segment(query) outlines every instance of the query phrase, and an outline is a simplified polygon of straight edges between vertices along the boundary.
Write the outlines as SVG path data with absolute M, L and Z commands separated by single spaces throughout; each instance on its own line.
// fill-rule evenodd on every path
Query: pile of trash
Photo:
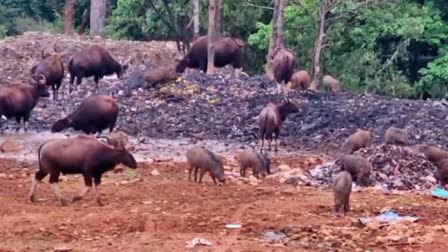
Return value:
M 370 184 L 385 190 L 418 190 L 429 189 L 434 186 L 435 182 L 433 175 L 437 168 L 421 154 L 414 152 L 411 148 L 391 145 L 381 145 L 373 145 L 367 148 L 358 150 L 355 154 L 359 155 L 367 159 L 372 163 L 373 169 L 370 175 Z M 334 160 L 316 167 L 310 171 L 310 178 L 315 181 L 316 185 L 321 186 L 331 186 L 332 182 L 332 177 L 340 171 L 340 166 L 336 165 Z M 297 184 L 305 179 L 298 180 Z
M 173 69 L 175 65 L 175 58 L 179 56 L 174 42 L 151 42 L 117 41 L 77 36 L 69 36 L 40 33 L 27 33 L 18 37 L 8 38 L 0 42 L 0 81 L 2 85 L 13 81 L 28 80 L 30 67 L 41 58 L 41 50 L 57 41 L 56 46 L 62 49 L 65 65 L 71 54 L 86 45 L 96 43 L 104 46 L 120 61 L 131 55 L 131 66 L 124 80 L 118 80 L 115 76 L 107 77 L 100 81 L 100 88 L 96 89 L 92 78 L 86 79 L 72 95 L 68 96 L 68 72 L 62 84 L 58 101 L 42 98 L 31 115 L 30 129 L 38 132 L 48 130 L 55 121 L 73 111 L 83 99 L 92 94 L 109 94 L 116 98 L 120 107 L 117 129 L 135 137 L 147 137 L 161 139 L 196 138 L 254 145 L 257 141 L 259 133 L 256 117 L 268 102 L 280 103 L 281 99 L 275 93 L 275 84 L 263 75 L 250 76 L 238 75 L 232 78 L 225 74 L 208 76 L 199 71 L 190 69 L 175 79 L 156 89 L 137 88 L 128 93 L 129 87 L 142 81 L 142 71 L 160 66 Z M 373 143 L 380 143 L 387 128 L 393 126 L 407 130 L 412 143 L 436 144 L 448 148 L 446 120 L 448 116 L 448 110 L 444 102 L 403 100 L 373 95 L 362 95 L 350 93 L 342 93 L 335 95 L 323 92 L 304 92 L 290 91 L 290 99 L 299 105 L 300 112 L 288 117 L 280 132 L 281 148 L 293 150 L 309 150 L 330 153 L 338 150 L 345 139 L 359 128 L 368 129 L 373 133 Z M 2 123 L 2 128 L 13 130 L 16 122 Z

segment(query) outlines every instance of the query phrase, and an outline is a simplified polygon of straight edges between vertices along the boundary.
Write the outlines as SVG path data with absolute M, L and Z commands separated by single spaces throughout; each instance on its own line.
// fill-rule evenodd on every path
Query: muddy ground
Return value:
M 60 206 L 47 183 L 40 184 L 37 193 L 39 201 L 33 204 L 26 202 L 30 181 L 30 173 L 36 164 L 1 160 L 0 165 L 1 200 L 0 215 L 0 251 L 386 251 L 442 251 L 446 248 L 448 203 L 421 195 L 385 195 L 372 190 L 357 191 L 352 194 L 351 212 L 346 217 L 336 218 L 332 215 L 332 195 L 330 191 L 307 187 L 295 187 L 280 184 L 269 177 L 256 186 L 231 182 L 222 187 L 214 186 L 208 176 L 201 186 L 187 180 L 185 162 L 154 162 L 150 164 L 141 164 L 137 170 L 125 170 L 120 173 L 108 173 L 100 190 L 106 206 L 100 207 L 96 205 L 91 193 L 84 200 L 65 207 Z M 361 226 L 356 218 L 363 216 L 373 216 L 389 207 L 401 214 L 415 215 L 420 218 L 415 224 L 405 223 L 383 228 Z M 82 177 L 63 177 L 61 184 L 63 192 L 70 197 L 82 190 Z M 203 238 L 213 243 L 212 246 L 200 246 L 193 249 L 186 248 L 186 242 L 195 238 Z M 289 165 L 307 167 L 302 158 L 288 160 Z M 241 229 L 226 229 L 226 224 L 241 224 Z M 269 231 L 278 231 L 279 237 L 263 237 Z M 160 175 L 153 175 L 156 169 Z

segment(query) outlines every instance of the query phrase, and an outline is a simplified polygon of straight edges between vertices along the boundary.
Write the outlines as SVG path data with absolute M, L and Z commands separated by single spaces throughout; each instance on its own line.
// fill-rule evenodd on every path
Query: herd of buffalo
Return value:
M 83 174 L 86 188 L 72 200 L 79 200 L 90 191 L 94 182 L 97 204 L 102 204 L 98 189 L 103 174 L 120 164 L 136 169 L 137 162 L 131 153 L 122 145 L 111 142 L 102 142 L 97 139 L 105 128 L 112 132 L 115 126 L 119 110 L 118 104 L 113 97 L 106 95 L 93 95 L 86 98 L 75 111 L 54 123 L 51 128 L 51 132 L 59 132 L 67 128 L 72 128 L 88 134 L 98 134 L 96 138 L 84 135 L 79 135 L 71 138 L 51 140 L 41 145 L 38 150 L 39 169 L 34 175 L 29 196 L 30 201 L 35 201 L 35 193 L 38 183 L 49 174 L 49 180 L 54 192 L 61 204 L 66 205 L 68 201 L 60 192 L 58 184 L 60 174 Z M 41 97 L 50 97 L 48 86 L 53 89 L 53 99 L 58 100 L 58 92 L 64 78 L 64 66 L 61 55 L 56 50 L 56 46 L 53 54 L 42 53 L 43 59 L 31 68 L 29 84 L 18 84 L 0 88 L 0 117 L 15 118 L 18 124 L 17 131 L 23 126 L 26 132 L 31 112 Z M 235 157 L 239 164 L 241 176 L 245 176 L 247 168 L 251 168 L 255 178 L 263 177 L 271 173 L 270 160 L 264 149 L 264 140 L 268 140 L 268 149 L 271 150 L 271 141 L 275 141 L 275 150 L 278 151 L 278 139 L 281 126 L 289 114 L 299 112 L 299 107 L 288 99 L 281 104 L 268 103 L 259 114 L 258 123 L 260 134 L 260 151 L 249 149 L 237 153 Z M 368 146 L 371 140 L 371 132 L 359 130 L 348 138 L 342 147 L 342 154 L 335 163 L 341 166 L 341 172 L 335 177 L 333 187 L 335 203 L 335 213 L 339 214 L 342 208 L 344 213 L 349 210 L 349 199 L 353 180 L 360 184 L 367 184 L 372 166 L 368 160 L 354 154 L 356 150 Z M 74 81 L 79 86 L 84 78 L 93 76 L 96 84 L 105 76 L 116 74 L 119 79 L 124 75 L 128 67 L 129 59 L 119 63 L 103 48 L 97 45 L 93 45 L 73 54 L 66 66 L 70 75 L 69 93 L 72 93 Z M 304 70 L 295 72 L 295 55 L 291 50 L 283 47 L 276 47 L 272 56 L 272 64 L 273 76 L 277 84 L 277 91 L 284 94 L 284 86 L 289 82 L 291 89 L 307 90 L 310 86 L 310 75 Z M 225 182 L 223 162 L 220 157 L 204 147 L 194 147 L 186 153 L 189 169 L 189 181 L 194 171 L 194 182 L 201 182 L 205 173 L 209 172 L 215 184 L 217 179 L 220 184 Z M 242 67 L 243 41 L 236 38 L 221 38 L 214 46 L 216 67 L 232 66 L 233 72 Z M 183 73 L 187 67 L 207 71 L 207 36 L 202 36 L 195 41 L 189 51 L 178 63 L 175 70 L 177 74 Z M 439 168 L 434 176 L 443 185 L 448 184 L 448 152 L 437 147 L 425 145 L 416 145 L 411 147 L 425 156 Z M 392 127 L 385 132 L 385 144 L 409 145 L 409 138 L 405 130 Z M 339 82 L 327 74 L 323 79 L 324 88 L 334 93 L 340 92 Z M 161 81 L 168 76 L 164 70 L 155 69 L 153 77 L 154 81 Z

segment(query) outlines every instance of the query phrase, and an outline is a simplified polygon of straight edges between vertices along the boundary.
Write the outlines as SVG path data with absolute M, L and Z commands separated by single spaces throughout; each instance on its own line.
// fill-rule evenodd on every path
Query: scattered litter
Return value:
M 151 172 L 151 175 L 155 176 L 159 176 L 160 174 L 160 173 L 157 169 L 153 169 Z
M 213 243 L 203 238 L 195 238 L 190 241 L 186 242 L 187 243 L 186 248 L 193 248 L 199 245 L 209 246 L 213 245 L 211 244 Z
M 240 224 L 228 224 L 224 227 L 231 229 L 238 229 L 242 227 L 242 225 Z
M 283 243 L 283 239 L 287 237 L 285 233 L 280 231 L 267 230 L 263 235 L 262 239 L 267 242 L 271 244 L 282 243 Z
M 366 225 L 373 221 L 378 221 L 380 224 L 380 226 L 384 226 L 396 224 L 405 221 L 414 222 L 419 219 L 418 217 L 406 216 L 401 216 L 396 213 L 393 211 L 387 211 L 375 217 L 360 217 L 359 220 L 363 225 Z
M 447 200 L 448 198 L 448 191 L 443 188 L 439 186 L 437 187 L 435 187 L 431 192 L 432 196 L 436 198 L 439 198 Z

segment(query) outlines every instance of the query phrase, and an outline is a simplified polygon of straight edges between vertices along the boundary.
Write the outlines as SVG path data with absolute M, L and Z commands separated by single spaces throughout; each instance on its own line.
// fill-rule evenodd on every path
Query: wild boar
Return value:
M 333 181 L 334 206 L 334 212 L 336 216 L 340 216 L 341 209 L 342 211 L 343 209 L 343 214 L 344 214 L 350 210 L 350 204 L 349 206 L 350 197 L 352 186 L 352 178 L 350 174 L 346 171 L 342 171 L 336 175 Z
M 310 86 L 311 79 L 307 71 L 302 71 L 304 70 L 294 73 L 293 77 L 292 75 L 291 84 L 291 88 L 294 89 L 302 90 L 307 90 Z
M 216 178 L 222 185 L 225 181 L 223 163 L 221 159 L 217 157 L 214 153 L 207 149 L 203 147 L 194 147 L 188 151 L 186 155 L 189 166 L 189 181 L 191 180 L 191 176 L 192 170 L 194 173 L 194 181 L 201 183 L 205 172 L 209 172 L 212 179 L 216 186 Z M 200 174 L 199 181 L 197 181 L 197 173 L 200 169 Z
M 113 131 L 118 116 L 119 108 L 114 98 L 106 95 L 93 95 L 85 99 L 76 110 L 63 119 L 59 120 L 52 125 L 51 132 L 59 132 L 67 128 L 71 127 L 75 130 L 80 130 L 87 134 L 93 134 L 98 133 L 98 138 L 104 129 L 109 128 L 109 132 Z
M 173 80 L 177 77 L 175 73 L 168 69 L 164 68 L 158 68 L 145 72 L 144 78 L 146 83 L 146 87 L 152 88 L 156 88 L 158 86 L 157 85 L 165 83 L 171 80 Z
M 242 62 L 243 48 L 244 44 L 243 41 L 237 38 L 225 37 L 215 42 L 214 48 L 215 54 L 214 62 L 214 66 L 220 68 L 228 65 L 232 65 L 232 76 L 235 76 L 235 68 L 239 69 L 242 68 Z M 176 73 L 183 73 L 187 67 L 192 68 L 197 68 L 203 70 L 204 73 L 207 72 L 208 46 L 208 40 L 207 36 L 201 36 L 194 42 L 189 51 L 184 58 L 180 60 L 176 67 Z
M 4 116 L 9 119 L 15 118 L 18 124 L 16 131 L 19 131 L 22 123 L 25 131 L 29 130 L 28 129 L 28 123 L 32 111 L 36 105 L 40 97 L 49 97 L 49 93 L 46 84 L 45 76 L 39 75 L 37 83 L 32 79 L 30 85 L 24 84 L 16 84 L 9 87 L 0 87 L 0 117 Z
M 405 130 L 393 127 L 391 127 L 387 129 L 384 137 L 384 141 L 386 144 L 399 145 L 405 146 L 409 145 L 409 136 L 407 132 Z
M 259 115 L 258 119 L 258 123 L 260 131 L 260 138 L 261 152 L 263 151 L 264 145 L 264 139 L 267 139 L 269 142 L 269 150 L 271 150 L 272 136 L 274 134 L 275 147 L 275 151 L 278 151 L 278 139 L 280 132 L 281 126 L 286 119 L 289 114 L 299 112 L 298 106 L 288 100 L 281 105 L 276 105 L 272 103 L 268 103 Z
M 369 183 L 369 179 L 372 168 L 372 164 L 366 159 L 360 156 L 354 155 L 343 155 L 341 158 L 341 169 L 342 171 L 346 171 L 350 173 L 353 179 L 357 178 L 356 179 L 357 184 L 362 185 L 368 185 Z
M 61 56 L 56 52 L 56 46 L 54 46 L 55 53 L 48 55 L 42 51 L 43 60 L 42 60 L 37 64 L 32 67 L 30 71 L 32 77 L 35 82 L 39 81 L 39 78 L 41 78 L 41 75 L 45 77 L 45 84 L 52 87 L 53 93 L 53 99 L 56 100 L 58 99 L 58 91 L 62 83 L 64 76 L 64 67 Z
M 329 75 L 325 75 L 323 78 L 323 86 L 327 92 L 328 91 L 329 91 L 335 94 L 340 92 L 340 85 L 339 83 L 336 79 Z
M 129 59 L 122 63 L 117 62 L 105 49 L 97 45 L 93 45 L 75 54 L 70 60 L 68 64 L 68 70 L 70 74 L 70 85 L 69 90 L 71 94 L 72 90 L 72 87 L 76 77 L 77 87 L 81 84 L 83 78 L 94 76 L 94 80 L 98 89 L 98 84 L 100 79 L 101 79 L 105 76 L 111 75 L 115 73 L 120 80 L 125 73 L 128 67 Z
M 444 187 L 448 184 L 448 157 L 437 162 L 436 165 L 438 169 L 437 170 L 434 174 L 434 178 L 436 179 L 437 183 Z
M 355 133 L 348 137 L 348 138 L 344 143 L 342 147 L 342 150 L 343 154 L 351 154 L 356 151 L 362 148 L 364 148 L 370 145 L 371 139 L 371 132 L 359 129 Z
M 287 48 L 277 47 L 273 53 L 272 62 L 272 68 L 275 80 L 277 84 L 277 90 L 279 94 L 285 95 L 283 83 L 287 86 L 287 83 L 291 81 L 292 76 L 294 72 L 295 64 L 295 57 L 293 51 Z
M 77 136 L 72 138 L 51 140 L 41 145 L 38 150 L 38 157 L 39 169 L 35 174 L 32 181 L 29 197 L 31 202 L 35 202 L 35 193 L 38 182 L 42 181 L 49 173 L 50 175 L 49 181 L 55 194 L 62 205 L 67 205 L 68 200 L 63 197 L 58 186 L 59 178 L 60 174 L 81 174 L 83 175 L 86 188 L 77 196 L 73 198 L 73 201 L 81 200 L 92 188 L 92 182 L 95 182 L 95 188 L 96 200 L 99 205 L 103 205 L 100 196 L 99 191 L 102 175 L 106 172 L 111 170 L 120 163 L 128 167 L 133 169 L 137 168 L 137 163 L 133 155 L 126 150 L 113 148 L 108 145 L 88 136 Z
M 270 174 L 270 163 L 269 158 L 268 158 L 260 153 L 259 153 L 252 149 L 248 149 L 240 152 L 235 155 L 235 157 L 239 164 L 240 168 L 240 175 L 245 178 L 246 170 L 247 168 L 251 168 L 254 176 L 258 179 L 260 174 L 264 178 L 269 171 Z
M 443 159 L 448 158 L 448 152 L 438 147 L 421 144 L 419 145 L 415 145 L 411 147 L 414 151 L 421 153 L 426 156 L 427 159 L 434 164 L 438 162 Z

